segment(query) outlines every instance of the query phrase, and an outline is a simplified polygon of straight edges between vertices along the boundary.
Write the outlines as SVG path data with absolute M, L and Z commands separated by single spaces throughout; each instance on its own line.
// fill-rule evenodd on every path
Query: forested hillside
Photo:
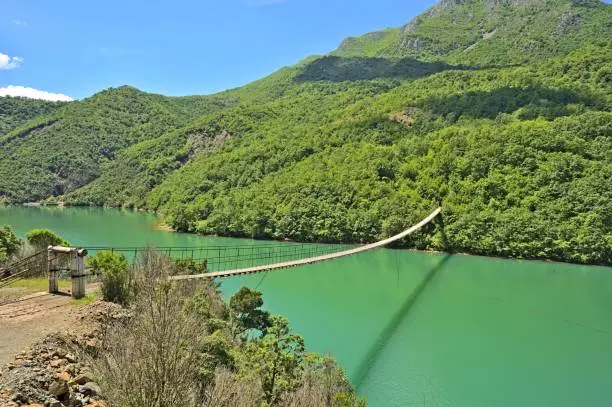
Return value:
M 31 120 L 39 116 L 48 115 L 53 113 L 67 102 L 55 102 L 17 97 L 4 96 L 6 97 L 0 97 L 0 137 Z
M 85 185 L 100 176 L 101 169 L 106 163 L 114 161 L 118 153 L 129 146 L 155 137 L 168 131 L 182 126 L 200 115 L 225 106 L 229 101 L 198 97 L 172 98 L 145 93 L 127 86 L 103 91 L 81 102 L 73 102 L 51 115 L 40 116 L 24 125 L 0 137 L 0 199 L 9 202 L 38 200 L 51 196 L 57 196 Z
M 176 229 L 239 236 L 269 237 L 311 241 L 371 241 L 399 232 L 415 222 L 440 202 L 444 209 L 444 228 L 409 243 L 418 247 L 464 251 L 472 253 L 549 258 L 580 262 L 610 262 L 612 254 L 612 127 L 609 48 L 592 46 L 546 63 L 527 67 L 475 70 L 449 70 L 397 86 L 392 80 L 383 78 L 355 83 L 310 82 L 265 106 L 257 106 L 234 116 L 231 111 L 215 114 L 208 121 L 233 134 L 233 139 L 220 152 L 198 155 L 147 195 L 144 206 L 161 210 Z M 230 122 L 227 116 L 239 118 L 239 122 Z
M 402 27 L 368 34 L 358 38 L 347 38 L 333 55 L 344 56 L 398 58 L 418 58 L 422 60 L 437 60 L 442 58 L 451 63 L 467 64 L 471 66 L 516 65 L 572 51 L 593 40 L 610 38 L 610 7 L 598 0 L 443 0 L 428 11 Z
M 71 104 L 52 116 L 31 123 L 0 138 L 0 199 L 13 202 L 53 197 L 74 204 L 140 207 L 156 210 L 177 230 L 235 236 L 331 242 L 370 242 L 403 230 L 441 203 L 443 220 L 405 244 L 413 247 L 504 256 L 542 258 L 585 263 L 612 264 L 612 82 L 612 6 L 592 0 L 446 0 L 403 27 L 347 40 L 329 56 L 313 57 L 245 87 L 206 97 L 166 98 L 127 88 L 105 91 L 85 101 Z

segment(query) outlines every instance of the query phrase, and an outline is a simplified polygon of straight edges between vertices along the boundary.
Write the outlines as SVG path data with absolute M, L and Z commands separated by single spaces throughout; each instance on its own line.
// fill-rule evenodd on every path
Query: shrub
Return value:
M 195 407 L 201 405 L 197 400 L 199 387 L 198 364 L 200 353 L 198 347 L 205 334 L 196 306 L 187 300 L 191 293 L 182 290 L 167 279 L 174 267 L 170 259 L 157 254 L 144 252 L 138 262 L 139 266 L 134 275 L 135 296 L 133 303 L 135 315 L 128 328 L 119 326 L 109 331 L 104 342 L 104 351 L 100 353 L 100 358 L 94 365 L 98 370 L 99 377 L 105 396 L 112 405 L 127 407 L 154 406 L 172 406 Z M 188 288 L 194 285 L 184 285 Z
M 203 274 L 207 272 L 207 261 L 206 259 L 201 262 L 197 262 L 189 257 L 185 259 L 175 259 L 174 263 L 177 269 L 177 274 L 185 274 L 194 275 Z
M 8 260 L 8 258 L 17 253 L 22 243 L 17 237 L 13 231 L 10 226 L 3 226 L 0 230 L 0 262 Z
M 33 229 L 26 234 L 27 242 L 34 247 L 39 250 L 45 250 L 49 246 L 69 246 L 70 244 L 65 240 L 61 237 L 56 234 L 52 231 L 48 229 Z
M 133 317 L 128 325 L 115 324 L 106 331 L 101 350 L 91 364 L 95 371 L 97 380 L 109 405 L 127 407 L 156 406 L 205 407 L 262 406 L 293 407 L 362 407 L 366 403 L 358 398 L 343 372 L 333 360 L 306 352 L 302 338 L 291 330 L 286 319 L 281 317 L 269 317 L 269 329 L 260 336 L 248 336 L 244 341 L 234 341 L 230 326 L 237 307 L 244 316 L 259 314 L 262 301 L 260 292 L 243 290 L 234 299 L 234 310 L 229 310 L 220 296 L 217 285 L 212 280 L 173 282 L 168 278 L 176 269 L 175 263 L 167 257 L 153 251 L 141 252 L 133 274 Z
M 121 304 L 128 304 L 130 296 L 130 287 L 129 268 L 127 258 L 123 255 L 107 251 L 103 251 L 88 259 L 88 264 L 95 275 L 101 275 L 102 279 L 102 285 L 101 290 L 104 301 L 109 301 Z

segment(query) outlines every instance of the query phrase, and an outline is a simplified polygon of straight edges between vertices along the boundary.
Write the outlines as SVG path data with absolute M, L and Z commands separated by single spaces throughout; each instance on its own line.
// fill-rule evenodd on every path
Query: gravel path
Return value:
M 12 300 L 8 303 L 0 306 L 0 364 L 5 364 L 15 355 L 52 332 L 65 330 L 70 324 L 70 313 L 71 297 L 67 295 L 54 295 L 46 293 L 38 293 Z

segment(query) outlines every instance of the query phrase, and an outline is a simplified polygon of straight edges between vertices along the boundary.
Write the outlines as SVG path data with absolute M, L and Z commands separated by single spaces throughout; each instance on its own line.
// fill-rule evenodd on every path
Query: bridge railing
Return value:
M 177 262 L 191 261 L 200 267 L 200 271 L 213 272 L 223 271 L 246 267 L 250 267 L 317 256 L 339 252 L 355 247 L 355 245 L 328 245 L 316 244 L 284 243 L 280 244 L 241 246 L 213 246 L 191 247 L 126 247 L 122 248 L 104 247 L 86 247 L 91 255 L 103 251 L 121 254 L 127 257 L 134 265 L 138 265 L 142 251 L 155 250 L 166 255 Z
M 13 262 L 0 267 L 0 288 L 6 287 L 24 278 L 45 276 L 47 268 L 47 255 L 46 251 L 41 251 Z

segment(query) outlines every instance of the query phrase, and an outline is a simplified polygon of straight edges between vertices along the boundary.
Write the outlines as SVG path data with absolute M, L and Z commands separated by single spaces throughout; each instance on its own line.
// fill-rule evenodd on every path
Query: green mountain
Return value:
M 0 199 L 10 202 L 53 198 L 76 204 L 138 207 L 157 210 L 177 230 L 235 236 L 331 242 L 370 242 L 405 229 L 441 202 L 444 220 L 404 244 L 414 247 L 492 255 L 552 259 L 575 262 L 612 264 L 612 79 L 612 6 L 590 0 L 446 0 L 404 26 L 346 40 L 330 55 L 311 58 L 244 87 L 209 96 L 172 99 L 127 88 L 114 89 L 65 106 L 53 115 L 36 120 L 0 138 Z
M 0 137 L 0 200 L 11 202 L 38 200 L 52 196 L 57 196 L 85 185 L 100 176 L 101 169 L 106 163 L 114 161 L 117 155 L 126 148 L 186 124 L 205 113 L 223 106 L 223 102 L 202 97 L 171 98 L 145 93 L 133 88 L 125 86 L 120 88 L 103 91 L 81 102 L 71 102 L 51 115 L 41 116 Z
M 0 97 L 0 137 L 33 119 L 40 116 L 52 114 L 67 102 L 55 102 L 7 96 L 5 97 Z
M 484 66 L 491 65 L 514 65 L 570 52 L 593 40 L 610 38 L 610 6 L 597 0 L 444 0 L 403 27 L 368 34 L 358 38 L 350 38 L 344 41 L 334 55 L 346 57 L 355 56 L 394 58 L 415 58 L 433 60 L 443 59 L 452 63 Z

